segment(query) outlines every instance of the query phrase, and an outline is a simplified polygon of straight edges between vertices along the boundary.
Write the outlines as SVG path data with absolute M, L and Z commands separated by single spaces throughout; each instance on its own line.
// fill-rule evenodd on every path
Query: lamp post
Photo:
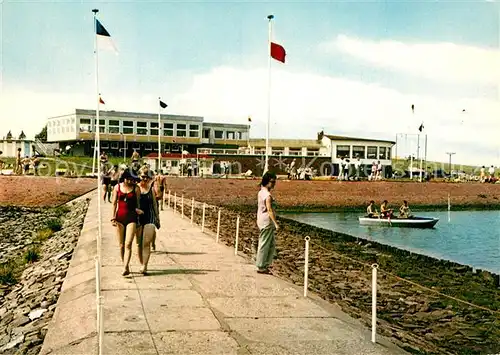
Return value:
M 457 154 L 454 152 L 447 152 L 445 153 L 449 155 L 449 164 L 450 172 L 450 176 L 451 178 L 451 174 L 452 168 L 451 163 L 452 155 Z
M 123 161 L 125 164 L 126 160 L 126 135 L 123 133 L 120 134 L 123 136 Z

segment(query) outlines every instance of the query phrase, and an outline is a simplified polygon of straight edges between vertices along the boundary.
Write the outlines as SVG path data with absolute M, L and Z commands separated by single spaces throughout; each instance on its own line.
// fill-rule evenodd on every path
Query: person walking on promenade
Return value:
M 137 231 L 138 244 L 142 243 L 142 257 L 143 267 L 141 271 L 143 275 L 147 275 L 147 267 L 150 256 L 152 243 L 156 233 L 155 228 L 160 228 L 160 221 L 158 207 L 154 192 L 153 191 L 153 175 L 151 171 L 147 170 L 141 170 L 141 181 L 138 185 L 141 193 L 140 198 L 140 208 L 144 213 L 139 216 L 139 224 Z
M 114 165 L 110 172 L 110 193 L 108 194 L 109 202 L 111 202 L 110 198 L 111 198 L 112 191 L 113 191 L 115 187 L 118 183 L 119 182 L 121 173 L 119 168 L 118 165 Z
M 144 213 L 139 209 L 140 203 L 140 189 L 136 187 L 135 180 L 129 170 L 125 170 L 122 176 L 123 182 L 116 185 L 113 191 L 113 215 L 111 221 L 116 228 L 117 235 L 119 243 L 121 259 L 124 264 L 124 270 L 122 275 L 126 276 L 130 274 L 129 266 L 132 250 L 132 245 L 136 232 L 138 216 Z M 140 260 L 143 260 L 141 255 Z
M 261 188 L 258 194 L 257 224 L 260 231 L 256 259 L 257 273 L 270 274 L 269 268 L 274 258 L 276 247 L 275 233 L 279 230 L 279 227 L 276 218 L 274 203 L 275 202 L 271 194 L 272 189 L 275 187 L 276 181 L 276 174 L 268 171 L 263 176 L 260 184 Z
M 15 166 L 14 173 L 20 175 L 21 175 L 23 170 L 22 167 L 21 149 L 22 148 L 18 148 L 17 150 Z
M 156 175 L 154 179 L 154 185 L 156 197 L 157 202 L 162 211 L 164 210 L 163 206 L 164 202 L 164 192 L 166 188 L 166 179 L 161 170 L 159 170 Z

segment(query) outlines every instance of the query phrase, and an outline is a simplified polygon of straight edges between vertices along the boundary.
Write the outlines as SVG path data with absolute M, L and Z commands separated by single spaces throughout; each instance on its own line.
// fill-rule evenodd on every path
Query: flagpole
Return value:
M 161 169 L 161 107 L 160 100 L 161 102 L 161 97 L 159 97 L 159 99 L 158 106 L 159 104 L 158 113 L 158 174 L 160 173 Z
M 272 20 L 274 17 L 273 15 L 269 15 L 268 18 L 269 22 L 268 27 L 268 110 L 267 114 L 266 137 L 266 143 L 265 162 L 264 173 L 268 172 L 269 166 L 269 143 L 270 127 L 271 105 L 271 52 L 272 30 Z
M 96 156 L 100 158 L 100 127 L 99 120 L 100 98 L 99 90 L 98 69 L 98 56 L 97 33 L 97 17 L 98 9 L 93 9 L 92 11 L 94 14 L 94 25 L 95 47 L 95 64 L 96 96 L 97 105 L 96 110 L 96 135 L 95 137 L 96 141 L 95 146 L 96 152 Z M 97 251 L 99 266 L 101 265 L 101 246 L 102 226 L 101 203 L 102 196 L 101 187 L 101 166 L 99 162 L 97 162 L 97 184 L 98 198 L 97 202 L 98 216 L 98 226 L 97 247 Z

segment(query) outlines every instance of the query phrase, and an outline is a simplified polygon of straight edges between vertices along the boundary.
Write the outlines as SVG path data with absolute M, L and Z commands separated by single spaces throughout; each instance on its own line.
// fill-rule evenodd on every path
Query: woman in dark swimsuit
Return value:
M 147 170 L 143 170 L 141 173 L 141 181 L 138 185 L 141 192 L 140 199 L 140 208 L 144 213 L 139 217 L 140 225 L 137 229 L 137 238 L 142 241 L 143 263 L 143 268 L 140 272 L 144 275 L 147 275 L 147 267 L 151 251 L 151 243 L 153 242 L 153 238 L 155 234 L 155 227 L 159 229 L 160 227 L 160 223 L 158 207 L 153 189 L 153 175 L 151 171 Z
M 132 244 L 136 232 L 138 216 L 143 214 L 143 211 L 139 209 L 140 193 L 140 189 L 136 187 L 135 180 L 130 171 L 126 170 L 122 176 L 123 182 L 115 186 L 113 190 L 113 217 L 111 220 L 112 224 L 116 227 L 117 235 L 120 247 L 120 251 L 121 259 L 124 265 L 123 277 L 130 274 L 129 266 L 132 250 Z M 141 255 L 140 260 L 143 259 Z

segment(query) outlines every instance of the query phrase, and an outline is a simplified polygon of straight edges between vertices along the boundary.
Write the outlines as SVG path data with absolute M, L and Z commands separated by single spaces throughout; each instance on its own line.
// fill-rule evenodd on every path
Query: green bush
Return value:
M 9 262 L 0 265 L 0 284 L 9 285 L 7 284 L 12 284 L 16 283 L 15 271 L 16 267 L 15 263 L 11 262 Z
M 54 233 L 52 229 L 48 228 L 45 228 L 45 229 L 40 230 L 37 232 L 36 241 L 41 242 L 43 242 L 50 238 L 53 234 Z
M 70 212 L 70 208 L 68 206 L 64 205 L 54 208 L 54 211 L 57 216 L 60 217 L 65 214 Z
M 39 249 L 35 247 L 33 247 L 24 252 L 24 259 L 25 263 L 32 263 L 38 261 L 40 257 Z
M 60 231 L 62 228 L 62 222 L 60 219 L 56 218 L 51 218 L 53 219 L 49 219 L 46 223 L 47 228 L 48 228 L 54 232 Z

